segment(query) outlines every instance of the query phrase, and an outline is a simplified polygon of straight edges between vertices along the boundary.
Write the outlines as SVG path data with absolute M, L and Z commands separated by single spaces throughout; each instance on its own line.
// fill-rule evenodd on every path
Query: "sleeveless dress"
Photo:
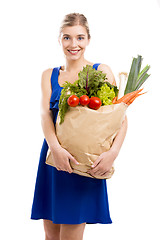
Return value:
M 51 221 L 56 224 L 80 224 L 84 222 L 87 224 L 92 224 L 97 223 L 108 224 L 112 223 L 110 216 L 107 190 L 107 186 L 106 179 L 97 179 L 79 175 L 74 173 L 70 173 L 63 171 L 59 171 L 54 167 L 50 166 L 45 163 L 48 147 L 46 140 L 44 139 L 40 155 L 39 163 L 36 181 L 33 201 L 31 213 L 31 218 L 36 220 L 41 219 L 46 219 Z M 57 67 L 53 69 L 51 77 L 52 93 L 50 100 L 50 110 L 52 110 L 53 116 L 53 121 L 55 125 L 59 109 L 58 106 L 60 96 L 62 88 L 58 83 L 58 79 L 60 67 Z M 99 64 L 94 64 L 93 67 L 97 70 Z

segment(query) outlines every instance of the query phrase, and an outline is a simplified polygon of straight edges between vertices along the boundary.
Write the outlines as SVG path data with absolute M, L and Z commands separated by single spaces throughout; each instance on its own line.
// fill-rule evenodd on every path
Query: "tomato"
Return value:
M 74 107 L 78 105 L 79 103 L 79 98 L 75 95 L 71 95 L 67 100 L 67 102 L 70 107 Z
M 102 104 L 101 100 L 99 99 L 101 98 L 96 97 L 92 97 L 91 96 L 90 101 L 88 105 L 89 108 L 97 110 L 98 109 L 99 109 Z
M 82 95 L 79 100 L 81 105 L 84 106 L 89 104 L 90 100 L 90 98 L 86 95 Z

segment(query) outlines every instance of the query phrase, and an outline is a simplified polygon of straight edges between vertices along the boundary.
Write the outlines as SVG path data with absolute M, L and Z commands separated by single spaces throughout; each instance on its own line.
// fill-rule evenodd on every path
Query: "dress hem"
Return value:
M 79 224 L 83 223 L 90 224 L 112 224 L 112 221 L 104 222 L 103 222 L 99 220 L 95 221 L 97 220 L 93 221 L 83 221 L 75 223 L 72 223 L 68 222 L 70 223 L 66 222 L 56 222 L 50 219 L 46 218 L 39 218 L 41 217 L 37 218 L 39 217 L 35 218 L 33 218 L 33 217 L 29 219 L 34 220 L 49 220 L 53 222 L 55 224 Z

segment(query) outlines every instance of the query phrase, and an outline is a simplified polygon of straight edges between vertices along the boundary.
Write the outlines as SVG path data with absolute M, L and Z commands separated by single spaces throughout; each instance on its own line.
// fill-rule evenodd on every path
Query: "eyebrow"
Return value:
M 79 34 L 76 36 L 85 36 L 85 34 Z M 63 34 L 63 36 L 71 36 L 68 34 Z

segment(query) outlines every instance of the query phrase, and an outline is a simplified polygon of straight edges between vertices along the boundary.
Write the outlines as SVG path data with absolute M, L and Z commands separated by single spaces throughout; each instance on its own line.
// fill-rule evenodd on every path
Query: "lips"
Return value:
M 79 49 L 75 49 L 77 50 L 68 50 L 69 53 L 73 55 L 79 54 L 77 53 L 81 50 Z

